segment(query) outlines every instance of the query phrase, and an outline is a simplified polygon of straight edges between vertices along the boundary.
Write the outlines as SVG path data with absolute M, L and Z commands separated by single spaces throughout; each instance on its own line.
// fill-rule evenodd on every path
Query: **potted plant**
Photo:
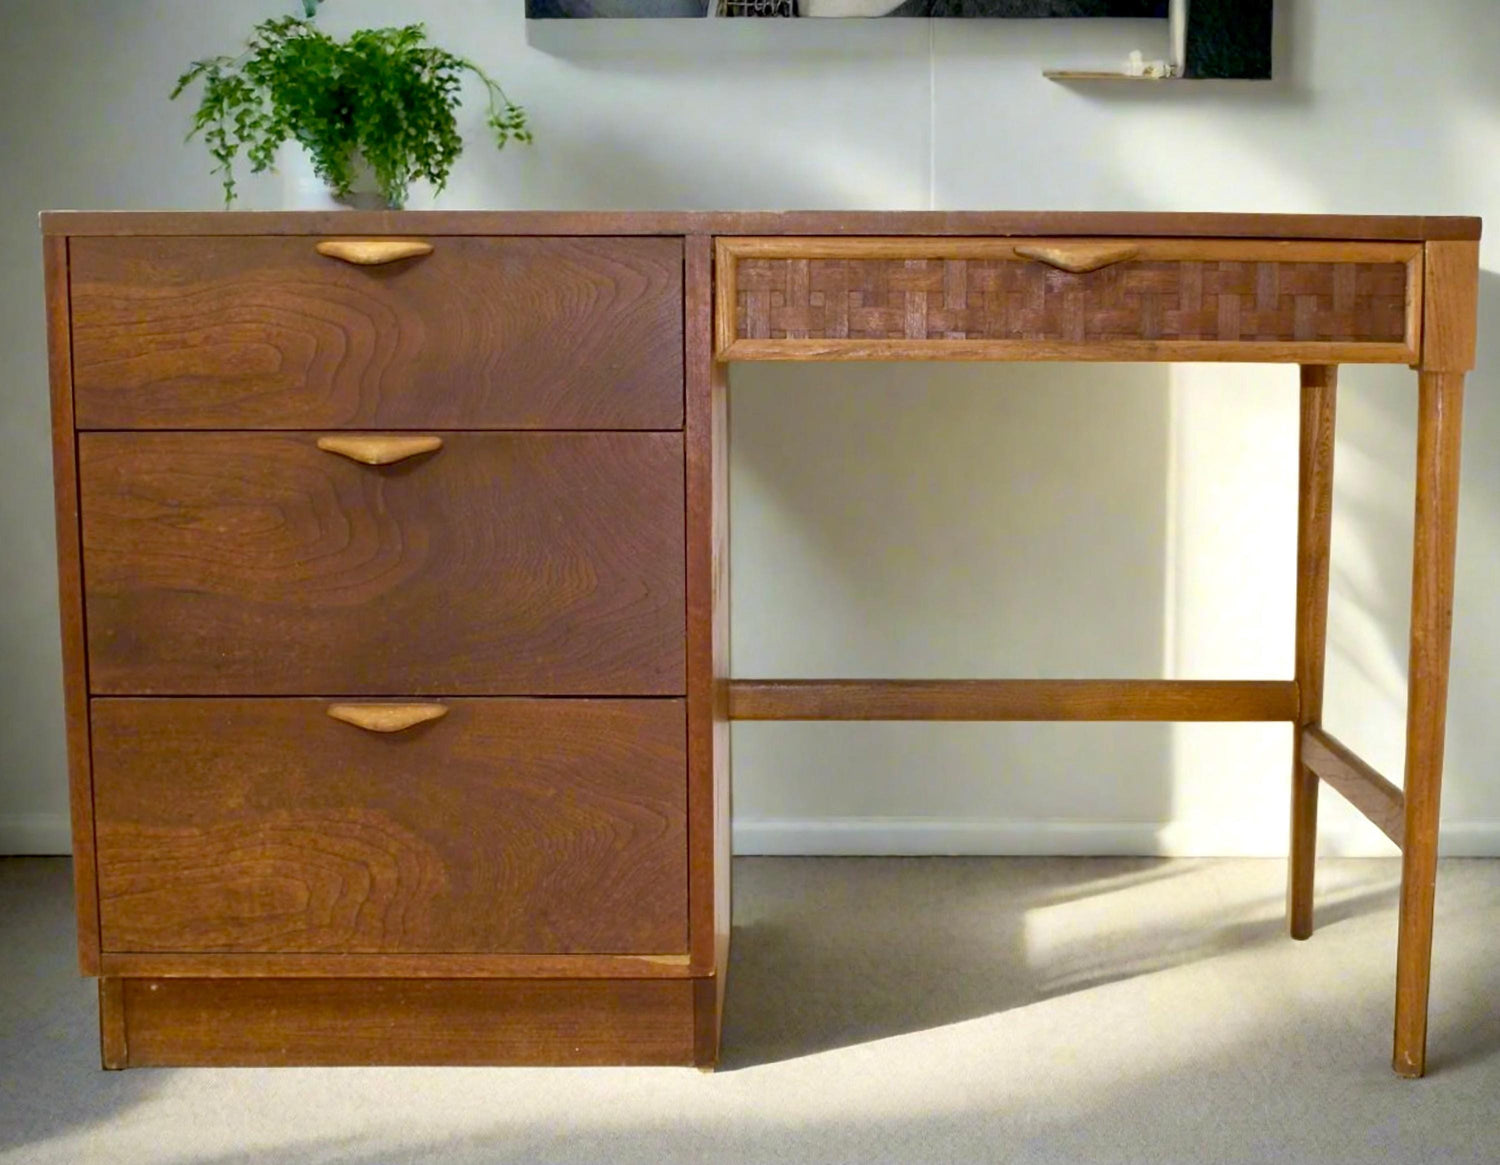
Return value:
M 304 0 L 308 16 L 270 19 L 256 25 L 244 51 L 237 57 L 219 56 L 196 61 L 177 81 L 172 99 L 200 80 L 203 91 L 188 139 L 201 135 L 215 163 L 212 172 L 222 176 L 226 207 L 235 197 L 234 165 L 242 150 L 253 173 L 273 168 L 282 145 L 303 148 L 317 176 L 340 202 L 359 203 L 362 184 L 386 207 L 404 206 L 411 182 L 422 177 L 441 192 L 463 144 L 455 118 L 465 73 L 483 83 L 490 103 L 486 122 L 498 148 L 510 141 L 529 142 L 531 138 L 524 111 L 477 64 L 428 43 L 424 25 L 359 30 L 342 41 L 322 31 L 312 19 L 318 0 Z

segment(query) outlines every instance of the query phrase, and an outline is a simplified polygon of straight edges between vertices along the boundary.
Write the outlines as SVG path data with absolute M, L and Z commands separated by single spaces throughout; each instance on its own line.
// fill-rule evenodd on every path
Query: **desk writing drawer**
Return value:
M 1416 356 L 1420 316 L 1421 250 L 1418 244 L 1146 239 L 1015 239 L 736 238 L 719 240 L 716 344 L 720 359 L 919 359 L 1217 360 L 1409 362 Z
M 440 447 L 385 465 L 364 464 L 338 452 L 355 434 L 247 433 L 86 433 L 78 439 L 90 691 L 96 694 L 171 695 L 451 694 L 488 695 L 678 695 L 684 692 L 684 485 L 681 433 L 442 433 Z
M 371 731 L 328 715 L 376 705 L 356 700 L 343 709 L 323 699 L 95 699 L 91 713 L 101 923 L 104 950 L 121 952 L 536 953 L 672 953 L 686 950 L 685 714 L 682 700 L 445 699 L 433 706 L 446 714 L 399 731 Z
M 69 242 L 76 419 L 82 429 L 291 429 L 321 427 L 544 429 L 675 429 L 682 425 L 682 244 L 675 238 L 433 238 L 431 253 L 368 266 L 317 253 L 317 236 L 79 239 Z

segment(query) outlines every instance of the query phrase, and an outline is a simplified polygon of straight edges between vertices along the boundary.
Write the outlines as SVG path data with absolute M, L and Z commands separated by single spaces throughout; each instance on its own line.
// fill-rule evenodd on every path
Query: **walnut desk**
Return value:
M 1393 1056 L 1398 1074 L 1423 1073 L 1450 634 L 1462 390 L 1475 350 L 1478 219 L 1313 216 L 939 213 L 53 213 L 44 217 L 66 704 L 81 970 L 98 978 L 104 1064 L 715 1063 L 730 937 L 728 723 L 737 719 L 1280 720 L 1292 725 L 1289 930 L 1311 935 L 1317 792 L 1326 781 L 1370 817 L 1403 852 Z M 1281 681 L 731 680 L 728 666 L 726 392 L 731 361 L 852 359 L 1280 362 L 1302 366 L 1295 674 Z M 1405 781 L 1395 786 L 1321 728 L 1337 365 L 1399 362 L 1418 371 L 1417 490 Z

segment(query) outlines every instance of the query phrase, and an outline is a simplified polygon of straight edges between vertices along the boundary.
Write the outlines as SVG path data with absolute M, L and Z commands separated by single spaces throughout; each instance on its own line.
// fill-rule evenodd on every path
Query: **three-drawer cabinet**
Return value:
M 64 591 L 77 810 L 87 817 L 78 877 L 84 970 L 99 974 L 106 1064 L 713 1062 L 717 1028 L 715 943 L 690 944 L 685 348 L 685 238 L 570 235 L 360 236 L 310 234 L 103 234 L 48 238 Z

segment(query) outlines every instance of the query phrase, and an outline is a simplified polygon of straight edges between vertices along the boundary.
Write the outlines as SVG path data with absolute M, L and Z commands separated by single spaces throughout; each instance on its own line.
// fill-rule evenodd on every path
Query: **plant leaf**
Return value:
M 271 18 L 256 25 L 240 57 L 212 57 L 193 62 L 177 81 L 172 99 L 199 81 L 203 89 L 188 137 L 201 136 L 215 163 L 212 172 L 221 175 L 228 206 L 235 196 L 234 165 L 242 151 L 254 173 L 271 168 L 280 145 L 295 141 L 307 150 L 316 173 L 338 194 L 348 194 L 356 177 L 356 158 L 364 158 L 389 205 L 403 205 L 413 180 L 423 178 L 442 191 L 463 145 L 456 121 L 464 75 L 472 75 L 485 86 L 488 105 L 486 124 L 498 149 L 510 141 L 529 142 L 533 140 L 524 110 L 510 100 L 498 84 L 474 63 L 428 43 L 424 24 L 358 30 L 341 43 L 311 23 L 320 0 L 302 0 L 306 17 Z

